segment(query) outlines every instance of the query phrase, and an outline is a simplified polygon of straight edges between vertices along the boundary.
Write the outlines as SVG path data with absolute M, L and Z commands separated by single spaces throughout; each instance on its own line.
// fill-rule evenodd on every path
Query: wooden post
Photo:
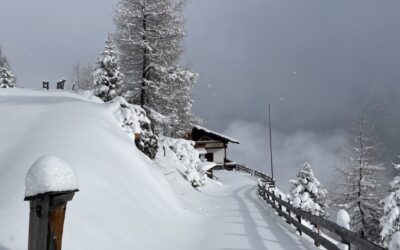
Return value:
M 289 217 L 291 217 L 291 211 L 287 206 L 286 209 L 287 214 L 288 212 Z M 288 197 L 287 201 L 289 205 L 290 203 L 290 199 Z M 289 220 L 285 221 L 289 224 L 291 224 Z
M 320 226 L 315 224 L 314 225 L 314 226 L 317 230 L 318 235 L 320 235 Z M 314 243 L 314 245 L 318 247 L 320 246 L 320 244 L 315 238 Z
M 48 81 L 44 81 L 42 82 L 43 88 L 44 89 L 50 90 L 49 89 L 49 82 Z
M 50 192 L 29 197 L 25 197 L 25 201 L 30 201 L 30 207 L 29 230 L 28 250 L 61 250 L 62 246 L 62 239 L 64 222 L 67 202 L 73 199 L 74 193 L 79 190 L 72 190 L 74 191 L 58 192 Z
M 226 161 L 227 157 L 227 146 L 228 145 L 224 144 L 224 156 L 223 163 L 223 167 L 226 171 L 226 163 L 227 159 Z
M 297 219 L 300 224 L 301 224 L 301 216 L 299 215 L 295 217 L 297 218 Z M 301 237 L 302 233 L 302 232 L 299 228 L 298 231 Z
M 56 88 L 59 89 L 63 90 L 64 88 L 64 87 L 66 80 L 65 79 L 58 81 L 56 84 Z
M 278 215 L 282 217 L 282 212 L 283 212 L 281 203 L 278 203 L 278 207 L 280 211 L 278 214 Z M 279 193 L 279 199 L 283 200 L 282 199 L 282 197 Z

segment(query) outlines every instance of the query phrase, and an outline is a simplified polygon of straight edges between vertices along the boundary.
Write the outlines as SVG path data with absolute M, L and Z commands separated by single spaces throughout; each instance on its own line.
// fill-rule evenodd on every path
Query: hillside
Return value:
M 7 249 L 26 249 L 28 224 L 28 202 L 23 202 L 24 194 L 24 179 L 26 173 L 34 161 L 43 155 L 50 154 L 58 156 L 70 162 L 76 170 L 79 179 L 80 191 L 69 205 L 65 227 L 64 244 L 65 249 L 127 249 L 133 246 L 143 249 L 145 243 L 154 238 L 159 239 L 152 242 L 155 248 L 161 247 L 166 242 L 177 245 L 173 248 L 183 248 L 184 241 L 180 236 L 184 231 L 178 231 L 181 227 L 177 226 L 173 232 L 169 228 L 169 224 L 191 223 L 192 217 L 183 209 L 160 170 L 136 148 L 131 140 L 121 129 L 107 108 L 107 104 L 91 102 L 82 97 L 66 92 L 49 92 L 12 89 L 0 90 L 0 137 L 2 142 L 0 148 L 0 250 L 2 245 Z
M 295 229 L 283 223 L 273 210 L 261 203 L 256 196 L 256 183 L 254 179 L 241 173 L 221 171 L 217 173 L 219 181 L 209 180 L 207 185 L 196 190 L 185 179 L 182 166 L 170 149 L 166 147 L 166 157 L 159 153 L 153 162 L 136 149 L 133 142 L 122 129 L 113 116 L 112 105 L 106 104 L 67 92 L 26 90 L 20 89 L 1 89 L 0 94 L 0 138 L 2 142 L 0 148 L 0 250 L 26 249 L 28 236 L 28 202 L 24 202 L 24 178 L 32 163 L 42 156 L 50 154 L 58 156 L 72 164 L 78 176 L 80 191 L 68 205 L 64 230 L 63 249 L 226 249 L 259 249 L 267 247 L 271 249 L 313 249 L 312 241 L 296 236 Z

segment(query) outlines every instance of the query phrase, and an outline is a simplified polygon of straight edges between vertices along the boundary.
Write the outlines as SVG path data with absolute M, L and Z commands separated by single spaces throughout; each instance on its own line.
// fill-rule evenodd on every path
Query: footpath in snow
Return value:
M 204 200 L 203 204 L 208 206 L 199 208 L 204 214 L 206 218 L 203 222 L 202 229 L 204 238 L 203 243 L 200 249 L 267 249 L 271 250 L 288 249 L 317 249 L 309 238 L 300 236 L 296 234 L 296 230 L 282 220 L 269 205 L 264 204 L 256 195 L 256 180 L 247 174 L 239 172 L 234 172 L 218 171 L 215 175 L 219 177 L 220 186 L 218 183 L 211 184 L 201 192 Z

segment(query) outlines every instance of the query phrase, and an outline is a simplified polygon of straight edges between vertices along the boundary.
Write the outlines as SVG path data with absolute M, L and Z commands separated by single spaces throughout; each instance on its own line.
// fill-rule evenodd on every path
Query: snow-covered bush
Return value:
M 324 199 L 327 192 L 315 176 L 311 167 L 310 163 L 306 162 L 295 180 L 289 181 L 293 184 L 290 191 L 288 195 L 289 200 L 293 205 L 295 207 L 299 208 L 312 214 L 318 216 L 325 218 L 327 217 L 326 206 Z
M 381 236 L 384 246 L 388 246 L 393 234 L 398 231 L 400 231 L 400 176 L 396 176 L 390 184 L 390 192 L 388 196 L 379 202 L 383 208 L 384 214 L 380 220 L 381 230 Z M 396 169 L 400 169 L 400 165 L 396 164 L 398 165 L 394 165 Z
M 138 148 L 140 150 L 150 157 L 152 159 L 154 159 L 157 153 L 158 149 L 158 142 L 157 138 L 153 133 L 151 127 L 151 122 L 148 118 L 144 109 L 137 105 L 131 105 L 134 111 L 138 118 L 139 124 L 142 132 L 141 133 L 140 139 L 135 141 Z
M 136 105 L 129 104 L 124 98 L 120 97 L 115 97 L 109 104 L 116 119 L 121 125 L 125 132 L 133 139 L 135 139 L 135 143 L 138 149 L 145 153 L 149 158 L 154 159 L 158 149 L 158 145 L 157 138 L 153 133 L 151 129 L 151 125 L 150 121 L 147 117 L 146 112 L 140 107 Z
M 11 88 L 15 87 L 15 83 L 16 79 L 15 77 L 8 68 L 4 66 L 2 68 L 0 65 L 0 88 Z
M 163 137 L 161 142 L 162 146 L 170 148 L 186 169 L 185 173 L 186 175 L 186 179 L 195 187 L 202 186 L 206 184 L 207 177 L 204 171 L 200 167 L 200 160 L 198 151 L 194 147 L 194 142 L 188 140 L 171 138 L 167 137 Z
M 106 102 L 111 100 L 117 96 L 122 83 L 122 79 L 123 75 L 120 71 L 120 64 L 118 54 L 114 45 L 110 37 L 105 43 L 105 48 L 98 59 L 96 68 L 94 72 L 95 90 L 95 95 L 99 97 Z

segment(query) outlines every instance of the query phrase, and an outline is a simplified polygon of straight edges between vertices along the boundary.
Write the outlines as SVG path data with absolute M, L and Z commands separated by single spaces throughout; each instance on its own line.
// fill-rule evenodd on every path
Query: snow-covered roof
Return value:
M 213 162 L 201 162 L 198 167 L 204 171 L 207 171 L 216 166 L 217 164 Z
M 77 178 L 73 169 L 67 162 L 62 159 L 55 156 L 46 155 L 40 158 L 35 162 L 29 170 L 26 176 L 25 183 L 26 188 L 25 191 L 25 197 L 30 197 L 42 194 L 51 192 L 74 191 L 78 190 L 78 183 Z
M 198 125 L 196 125 L 193 127 L 199 130 L 201 130 L 205 132 L 213 135 L 223 139 L 230 142 L 234 143 L 239 144 L 239 141 L 237 140 L 222 134 L 208 129 Z
M 207 152 L 205 148 L 196 148 L 196 149 L 200 155 L 202 154 L 206 154 Z

